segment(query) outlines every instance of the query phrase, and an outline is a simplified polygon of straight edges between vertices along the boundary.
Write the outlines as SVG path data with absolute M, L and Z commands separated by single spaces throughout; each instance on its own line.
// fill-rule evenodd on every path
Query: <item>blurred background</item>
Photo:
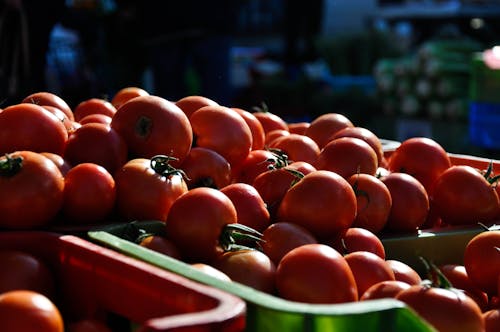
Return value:
M 0 108 L 13 103 L 32 92 L 46 90 L 58 94 L 72 106 L 88 98 L 111 98 L 121 87 L 138 86 L 173 101 L 191 94 L 203 95 L 225 105 L 248 109 L 265 103 L 270 111 L 290 122 L 308 121 L 328 111 L 346 114 L 356 125 L 369 128 L 382 138 L 400 140 L 414 136 L 427 136 L 437 140 L 450 152 L 497 157 L 500 146 L 500 135 L 496 129 L 500 122 L 500 79 L 494 46 L 500 45 L 500 1 L 460 0 L 252 0 L 214 1 L 52 0 L 0 0 L 2 7 L 0 21 Z

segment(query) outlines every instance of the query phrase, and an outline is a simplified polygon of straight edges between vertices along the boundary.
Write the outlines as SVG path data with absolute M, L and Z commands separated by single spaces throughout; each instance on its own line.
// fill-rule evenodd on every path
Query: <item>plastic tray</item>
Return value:
M 54 272 L 57 287 L 56 304 L 60 308 L 65 320 L 70 321 L 92 317 L 100 317 L 104 313 L 110 313 L 128 322 L 127 330 L 148 331 L 242 331 L 244 327 L 246 307 L 245 302 L 232 295 L 192 281 L 183 277 L 121 254 L 72 235 L 59 235 L 55 233 L 38 231 L 15 232 L 0 232 L 0 249 L 13 249 L 28 252 L 44 260 Z

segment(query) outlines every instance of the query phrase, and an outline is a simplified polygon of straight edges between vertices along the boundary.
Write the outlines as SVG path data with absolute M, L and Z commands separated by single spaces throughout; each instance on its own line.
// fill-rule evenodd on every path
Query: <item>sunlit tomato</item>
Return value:
M 119 133 L 124 139 L 131 155 L 140 158 L 150 158 L 158 154 L 167 155 L 178 159 L 178 161 L 173 161 L 171 165 L 178 166 L 189 152 L 192 144 L 193 135 L 190 123 L 184 112 L 172 102 L 157 96 L 148 95 L 134 98 L 118 109 L 112 119 L 111 127 Z
M 271 131 L 276 129 L 280 129 L 288 131 L 288 126 L 286 122 L 283 118 L 276 114 L 268 111 L 260 110 L 262 111 L 257 111 L 252 113 L 261 123 L 266 134 Z
M 67 331 L 70 332 L 112 332 L 111 328 L 106 325 L 106 323 L 97 319 L 87 319 L 83 319 L 78 321 L 72 322 L 67 323 Z
M 21 150 L 27 150 L 37 152 L 50 152 L 62 155 L 68 138 L 68 131 L 64 125 L 58 117 L 46 109 L 38 105 L 32 104 L 22 103 L 6 107 L 0 114 L 0 154 L 8 153 Z
M 353 226 L 356 227 L 364 228 L 374 233 L 379 233 L 384 227 L 388 219 L 392 205 L 392 198 L 388 188 L 378 177 L 367 174 L 355 174 L 346 179 L 351 185 L 356 195 L 357 201 L 357 214 Z
M 46 157 L 52 161 L 58 167 L 61 172 L 64 177 L 72 167 L 69 163 L 65 158 L 57 154 L 48 152 L 40 152 L 40 154 Z
M 451 166 L 451 162 L 449 156 L 441 145 L 431 138 L 419 137 L 414 137 L 406 140 L 392 153 L 388 161 L 388 169 L 392 172 L 403 172 L 411 175 L 421 182 L 430 196 L 432 196 L 435 182 L 442 172 L 443 172 Z
M 119 90 L 113 97 L 111 101 L 111 104 L 117 109 L 119 108 L 125 103 L 133 98 L 141 96 L 146 96 L 150 94 L 145 90 L 141 88 L 132 86 L 130 87 L 126 87 Z
M 215 101 L 205 96 L 193 95 L 188 95 L 174 102 L 187 116 L 189 118 L 195 111 L 204 106 L 215 106 L 219 104 Z
M 454 225 L 460 225 L 473 224 L 480 222 L 486 224 L 490 224 L 497 215 L 499 206 L 499 198 L 493 185 L 490 184 L 479 171 L 470 166 L 464 165 L 457 165 L 449 168 L 442 173 L 436 181 L 434 189 L 433 201 L 436 211 L 443 223 Z
M 352 188 L 348 182 L 339 175 L 333 172 L 322 170 L 317 170 L 306 175 L 291 187 L 285 194 L 278 208 L 277 215 L 277 221 L 297 223 L 308 229 L 319 239 L 329 238 L 341 231 L 350 227 L 355 219 L 356 211 L 356 197 Z
M 275 290 L 275 282 L 276 268 L 275 264 L 271 261 L 267 255 L 260 251 L 256 250 L 239 250 L 226 252 L 218 257 L 213 263 L 214 267 L 226 274 L 232 281 L 238 282 L 255 289 L 266 293 L 273 294 Z
M 116 108 L 113 104 L 106 100 L 98 98 L 91 98 L 80 102 L 73 110 L 74 116 L 75 121 L 80 122 L 85 117 L 89 115 L 98 114 L 105 115 L 112 118 L 116 112 Z
M 75 130 L 68 140 L 64 154 L 65 159 L 73 166 L 83 163 L 94 163 L 100 165 L 108 170 L 112 174 L 128 161 L 128 152 L 126 143 L 121 135 L 114 129 L 107 125 L 99 123 L 88 123 Z
M 225 281 L 231 281 L 230 277 L 228 275 L 221 271 L 217 269 L 211 265 L 203 263 L 192 263 L 191 266 L 211 276 L 219 279 Z
M 82 125 L 88 123 L 101 123 L 106 125 L 110 125 L 112 120 L 112 118 L 106 115 L 102 114 L 89 114 L 81 119 L 79 122 Z
M 496 309 L 492 309 L 487 311 L 483 313 L 483 317 L 485 324 L 485 332 L 493 332 L 500 331 L 500 308 Z
M 228 224 L 237 223 L 237 211 L 230 199 L 223 193 L 219 190 L 207 187 L 199 187 L 190 190 L 175 200 L 170 209 L 166 222 L 166 233 L 168 237 L 180 251 L 182 256 L 189 262 L 195 262 L 208 263 L 224 252 L 219 241 L 223 228 Z
M 311 164 L 314 164 L 320 152 L 320 150 L 315 141 L 314 141 L 309 137 L 304 135 L 296 134 L 290 134 L 277 138 L 270 142 L 268 146 L 271 148 L 278 149 L 282 151 L 287 155 L 289 160 L 294 161 L 304 161 Z
M 304 121 L 302 122 L 292 122 L 288 123 L 288 131 L 291 133 L 300 134 L 304 136 L 307 129 L 310 125 L 310 122 Z
M 250 184 L 236 182 L 228 185 L 220 189 L 220 190 L 229 197 L 236 208 L 238 223 L 252 228 L 260 232 L 269 226 L 270 222 L 270 214 L 265 203 L 257 190 Z
M 421 284 L 422 280 L 420 276 L 412 267 L 405 263 L 399 260 L 391 259 L 387 259 L 386 261 L 393 271 L 395 276 L 395 280 L 402 281 L 411 285 L 416 285 Z
M 41 259 L 29 253 L 15 250 L 4 249 L 0 251 L 0 264 L 3 268 L 0 272 L 0 294 L 9 291 L 23 289 L 34 291 L 45 295 L 50 298 L 54 295 L 55 285 L 54 275 L 50 267 Z
M 322 244 L 306 244 L 293 249 L 283 257 L 277 267 L 276 274 L 276 284 L 279 296 L 288 300 L 309 303 L 341 303 L 350 302 L 358 300 L 356 284 L 353 274 L 344 257 L 334 249 L 329 246 Z
M 469 332 L 478 331 L 484 331 L 484 322 L 480 308 L 472 299 L 460 291 L 422 285 L 414 285 L 409 288 L 400 292 L 395 298 L 405 303 L 411 308 L 416 311 L 416 313 L 440 332 L 448 332 L 465 331 Z
M 269 225 L 262 233 L 262 240 L 260 244 L 264 253 L 277 265 L 278 265 L 284 255 L 293 249 L 302 245 L 317 243 L 317 241 L 310 231 L 303 227 L 297 224 L 284 222 L 277 222 Z
M 376 154 L 372 147 L 367 143 L 361 139 L 353 137 L 341 137 L 330 141 L 324 146 L 313 165 L 319 170 L 328 170 L 337 173 L 346 179 L 354 174 L 363 173 L 371 175 L 375 175 L 378 168 L 378 162 Z
M 276 159 L 276 157 L 271 151 L 267 150 L 252 150 L 245 159 L 242 164 L 239 165 L 237 169 L 233 170 L 233 175 L 234 181 L 238 182 L 242 182 L 250 184 L 253 184 L 254 179 L 260 174 L 269 170 L 269 166 L 273 164 Z
M 252 113 L 247 111 L 240 108 L 231 108 L 234 110 L 243 117 L 243 118 L 249 127 L 251 131 L 253 140 L 252 141 L 252 150 L 256 150 L 263 149 L 265 145 L 265 136 L 264 129 L 261 123 Z
M 53 302 L 45 296 L 39 293 L 27 290 L 15 290 L 0 294 L 0 320 L 3 332 L 35 331 L 44 332 L 64 332 L 64 323 L 60 312 Z
M 165 221 L 172 205 L 174 201 L 188 190 L 186 183 L 181 175 L 166 166 L 165 158 L 155 157 L 151 159 L 139 158 L 130 160 L 117 171 L 114 174 L 116 190 L 116 203 L 118 212 L 122 218 L 128 221 L 137 220 L 158 220 Z
M 464 264 L 467 274 L 472 282 L 478 287 L 490 295 L 495 295 L 498 290 L 498 280 L 500 273 L 500 230 L 489 230 L 481 233 L 473 237 L 468 243 L 464 252 Z
M 338 131 L 331 136 L 329 140 L 331 140 L 342 137 L 353 137 L 361 139 L 368 143 L 372 147 L 376 154 L 378 162 L 378 167 L 381 163 L 384 155 L 382 144 L 378 136 L 370 130 L 366 128 L 362 127 L 347 127 Z
M 288 130 L 282 129 L 274 129 L 272 130 L 271 130 L 265 134 L 265 145 L 268 146 L 275 140 L 282 137 L 290 135 L 290 133 Z
M 394 280 L 386 280 L 376 283 L 368 288 L 359 299 L 360 301 L 376 299 L 389 298 L 395 298 L 401 291 L 406 289 L 410 287 L 410 284 L 402 281 Z
M 0 210 L 2 214 L 0 221 L 0 227 L 11 229 L 29 229 L 48 225 L 60 210 L 63 202 L 64 180 L 63 176 L 56 165 L 49 159 L 38 153 L 30 151 L 19 151 L 0 157 Z
M 221 155 L 212 149 L 200 147 L 193 147 L 188 154 L 179 167 L 181 169 L 185 172 L 187 186 L 191 189 L 196 187 L 205 186 L 219 189 L 226 186 L 232 182 L 232 171 L 231 166 L 227 160 Z
M 206 106 L 197 110 L 191 115 L 190 120 L 193 132 L 195 136 L 195 146 L 203 147 L 211 149 L 219 153 L 230 163 L 231 167 L 237 167 L 245 160 L 252 148 L 252 134 L 250 128 L 242 117 L 235 111 L 227 107 L 219 106 Z
M 173 244 L 171 240 L 170 240 L 164 236 L 151 234 L 141 238 L 138 244 L 141 246 L 152 250 L 176 259 L 181 259 L 181 255 L 177 247 Z
M 66 101 L 59 96 L 53 93 L 43 91 L 39 91 L 31 94 L 25 97 L 22 101 L 22 103 L 26 103 L 33 104 L 41 106 L 52 106 L 57 108 L 64 112 L 68 119 L 72 121 L 75 120 L 73 112 L 70 107 L 66 102 Z
M 372 232 L 366 229 L 357 227 L 350 227 L 336 235 L 331 242 L 331 246 L 344 255 L 356 251 L 367 251 L 375 254 L 385 260 L 385 249 L 381 240 Z
M 319 116 L 312 120 L 309 127 L 306 129 L 305 134 L 313 139 L 318 145 L 321 150 L 328 142 L 332 136 L 338 131 L 346 127 L 354 127 L 353 123 L 345 116 L 341 114 L 337 113 L 327 113 Z
M 65 218 L 63 223 L 70 224 L 92 224 L 102 222 L 110 217 L 115 205 L 116 197 L 116 190 L 114 178 L 104 167 L 94 163 L 80 163 L 69 170 L 65 177 L 64 196 L 64 202 L 62 207 L 62 211 Z
M 397 232 L 415 232 L 425 221 L 428 215 L 429 209 L 429 199 L 424 187 L 418 180 L 409 174 L 395 172 L 380 179 L 387 187 L 391 193 L 392 203 L 390 214 L 384 229 Z

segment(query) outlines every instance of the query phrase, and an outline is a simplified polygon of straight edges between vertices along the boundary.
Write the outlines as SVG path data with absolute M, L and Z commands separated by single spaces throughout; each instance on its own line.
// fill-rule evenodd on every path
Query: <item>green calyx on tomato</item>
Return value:
M 232 223 L 224 226 L 219 238 L 219 243 L 222 248 L 225 252 L 229 251 L 233 251 L 249 249 L 261 249 L 260 244 L 263 234 L 252 228 L 241 224 L 236 223 Z
M 267 159 L 266 162 L 269 162 L 268 169 L 270 170 L 283 169 L 295 176 L 290 186 L 292 186 L 304 177 L 304 173 L 295 169 L 289 168 L 290 162 L 286 153 L 280 149 L 276 148 L 267 148 L 273 155 L 273 157 Z
M 13 157 L 12 157 L 8 154 L 6 154 L 4 160 L 0 161 L 0 176 L 6 177 L 10 177 L 15 175 L 16 174 L 21 170 L 23 158 L 21 156 Z
M 500 178 L 500 175 L 493 175 L 493 163 L 491 160 L 487 168 L 483 173 L 484 178 L 487 180 L 490 185 L 497 185 Z
M 186 174 L 183 170 L 176 168 L 169 164 L 170 161 L 176 161 L 179 159 L 174 157 L 165 155 L 157 155 L 152 157 L 150 163 L 151 167 L 156 173 L 166 177 L 173 175 L 179 175 L 185 179 L 189 179 Z
M 422 282 L 425 286 L 448 289 L 453 289 L 453 285 L 451 283 L 437 266 L 433 263 L 429 261 L 424 257 L 420 256 L 419 258 L 423 263 L 427 272 L 427 279 Z

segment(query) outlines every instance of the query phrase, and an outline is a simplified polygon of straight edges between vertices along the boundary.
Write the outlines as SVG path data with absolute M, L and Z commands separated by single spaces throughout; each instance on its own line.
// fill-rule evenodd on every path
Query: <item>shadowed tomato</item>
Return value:
M 390 259 L 385 262 L 390 266 L 394 273 L 396 280 L 402 281 L 411 285 L 416 285 L 421 284 L 422 280 L 419 274 L 411 267 L 405 263 L 398 260 Z
M 266 133 L 265 138 L 265 146 L 269 146 L 273 141 L 279 138 L 290 135 L 290 133 L 288 130 L 282 129 L 273 129 Z
M 66 159 L 59 155 L 54 153 L 46 152 L 41 152 L 40 154 L 46 157 L 52 161 L 58 167 L 61 172 L 64 177 L 71 168 L 72 167 Z
M 76 129 L 74 123 L 76 121 L 69 120 L 65 113 L 58 108 L 57 108 L 53 106 L 46 105 L 42 107 L 52 113 L 62 122 L 68 133 L 69 134 L 70 134 Z
M 200 147 L 193 147 L 188 154 L 182 163 L 179 168 L 183 170 L 187 177 L 186 182 L 189 189 L 202 186 L 210 187 L 219 189 L 230 184 L 232 179 L 232 171 L 231 166 L 227 160 L 223 156 L 211 149 Z
M 80 122 L 85 116 L 96 114 L 100 114 L 105 115 L 112 118 L 116 112 L 116 109 L 113 104 L 106 100 L 98 98 L 91 98 L 81 102 L 75 107 L 73 112 L 75 121 Z
M 331 246 L 344 255 L 350 253 L 357 251 L 367 251 L 375 254 L 385 260 L 385 249 L 381 240 L 372 232 L 366 229 L 357 227 L 351 227 L 339 233 L 331 242 Z
M 259 121 L 262 125 L 265 133 L 267 133 L 273 130 L 279 129 L 288 131 L 288 126 L 284 119 L 278 115 L 268 111 L 269 110 L 261 110 L 252 113 Z
M 241 165 L 237 169 L 233 169 L 233 173 L 234 181 L 238 182 L 242 182 L 252 184 L 258 175 L 269 170 L 269 166 L 274 164 L 276 157 L 271 151 L 267 150 L 251 150 L 248 155 Z
M 264 149 L 265 143 L 265 136 L 264 129 L 260 121 L 251 113 L 247 111 L 240 108 L 231 108 L 234 110 L 243 117 L 243 118 L 249 127 L 251 131 L 253 140 L 252 141 L 252 150 Z
M 67 328 L 68 332 L 112 332 L 111 328 L 106 325 L 106 323 L 96 319 L 92 319 L 88 318 L 90 319 L 84 319 L 77 321 L 68 323 L 68 324 Z
M 53 93 L 43 91 L 39 91 L 29 95 L 25 97 L 22 101 L 22 103 L 26 103 L 33 104 L 41 106 L 52 106 L 57 108 L 64 112 L 68 119 L 72 121 L 75 120 L 73 112 L 70 107 L 66 102 L 66 101 L 59 96 Z
M 296 134 L 289 134 L 277 138 L 272 141 L 268 144 L 269 148 L 278 149 L 282 151 L 287 155 L 289 160 L 294 161 L 302 161 L 306 162 L 310 164 L 314 164 L 320 153 L 320 150 L 315 141 L 309 137 L 304 135 Z
M 141 96 L 146 96 L 150 94 L 145 90 L 141 88 L 130 86 L 132 87 L 127 87 L 123 88 L 116 92 L 111 101 L 111 104 L 117 109 L 119 108 L 125 103 L 133 98 Z
M 492 309 L 487 311 L 483 313 L 483 318 L 485 322 L 485 332 L 493 332 L 500 331 L 500 308 L 498 309 Z
M 376 299 L 389 298 L 395 298 L 401 291 L 406 289 L 410 287 L 408 283 L 396 280 L 384 280 L 386 281 L 381 281 L 369 287 L 363 294 L 360 298 L 360 301 Z
M 329 141 L 332 136 L 337 132 L 342 129 L 346 127 L 354 127 L 353 123 L 345 116 L 341 114 L 337 113 L 327 113 L 319 116 L 314 119 L 306 130 L 305 134 L 313 139 L 318 145 L 321 150 Z
M 382 144 L 378 136 L 376 136 L 373 132 L 366 128 L 360 127 L 346 127 L 336 132 L 329 140 L 331 140 L 342 137 L 353 137 L 361 139 L 368 143 L 372 147 L 376 154 L 378 162 L 377 166 L 381 165 L 384 155 Z
M 291 133 L 299 134 L 304 135 L 307 129 L 310 125 L 310 122 L 303 121 L 305 122 L 294 122 L 288 123 L 288 131 Z
M 139 241 L 139 245 L 152 250 L 176 259 L 181 259 L 181 255 L 177 247 L 168 239 L 164 236 L 159 235 L 155 235 L 151 234 L 153 235 L 148 235 L 144 237 Z
M 191 266 L 211 276 L 219 279 L 225 281 L 231 281 L 231 280 L 228 275 L 212 266 L 208 264 L 202 263 L 192 263 Z
M 81 119 L 79 122 L 82 125 L 88 123 L 101 123 L 106 125 L 110 125 L 112 120 L 113 119 L 109 116 L 102 114 L 89 114 Z
M 215 106 L 219 104 L 215 101 L 205 96 L 194 95 L 190 95 L 182 98 L 176 101 L 175 103 L 186 115 L 189 118 L 195 111 L 204 106 Z

